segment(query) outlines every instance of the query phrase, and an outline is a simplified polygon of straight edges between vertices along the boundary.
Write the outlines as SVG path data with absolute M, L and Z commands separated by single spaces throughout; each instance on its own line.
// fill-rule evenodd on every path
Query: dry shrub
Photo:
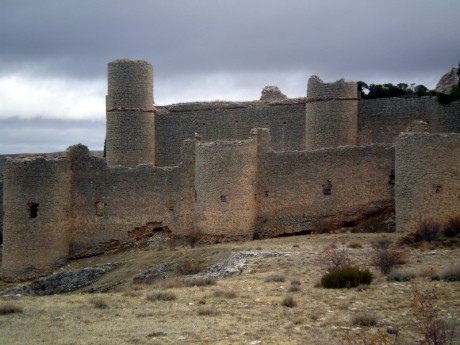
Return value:
M 349 244 L 348 247 L 348 248 L 355 249 L 359 249 L 363 248 L 363 245 L 361 243 L 355 242 L 353 242 Z
M 403 249 L 394 249 L 389 248 L 385 249 L 381 249 L 376 251 L 372 258 L 372 264 L 378 267 L 383 274 L 389 274 L 393 267 L 399 265 L 404 265 L 407 261 L 407 252 Z
M 392 269 L 388 275 L 387 276 L 387 281 L 405 282 L 409 281 L 413 279 L 417 276 L 414 271 L 410 270 Z
M 176 299 L 177 298 L 175 294 L 170 292 L 157 292 L 153 293 L 149 293 L 146 295 L 146 299 L 149 301 L 172 301 Z
M 372 247 L 375 249 L 380 250 L 384 250 L 390 248 L 393 243 L 392 240 L 386 237 L 382 237 L 372 242 Z
M 202 276 L 204 277 L 194 277 L 178 278 L 174 278 L 166 279 L 158 283 L 157 287 L 166 288 L 180 288 L 187 287 L 200 286 L 217 285 L 217 279 L 213 277 Z
M 438 238 L 441 233 L 442 229 L 442 225 L 438 222 L 436 222 L 432 220 L 426 220 L 422 222 L 421 222 L 415 232 L 415 242 L 422 242 L 424 241 L 429 242 L 433 241 Z
M 437 299 L 436 291 L 434 289 L 423 291 L 415 288 L 413 292 L 412 305 L 412 311 L 415 317 L 416 326 L 421 335 L 424 336 L 424 340 L 423 344 L 432 345 L 438 345 L 453 344 L 458 338 L 458 333 L 456 329 L 457 324 L 457 320 L 454 316 L 449 319 L 440 313 L 439 309 L 436 303 Z
M 444 228 L 443 231 L 444 236 L 451 238 L 452 238 L 460 234 L 460 216 L 455 216 L 457 217 L 451 217 Z
M 275 274 L 275 275 L 268 276 L 265 280 L 265 282 L 284 282 L 286 281 L 286 277 L 283 275 L 279 274 Z
M 101 297 L 94 297 L 90 299 L 89 302 L 91 304 L 96 308 L 101 309 L 108 309 L 109 307 L 106 301 Z
M 301 284 L 300 280 L 296 279 L 292 279 L 294 280 L 291 280 L 291 286 L 297 285 L 300 286 Z
M 191 275 L 196 274 L 200 272 L 204 269 L 203 264 L 199 262 L 192 259 L 186 259 L 179 263 L 177 268 L 179 273 L 183 275 Z
M 197 314 L 200 316 L 214 316 L 219 315 L 219 312 L 217 310 L 209 308 L 201 308 L 197 310 Z
M 311 229 L 311 233 L 314 234 L 320 234 L 331 233 L 332 231 L 336 229 L 336 225 L 331 220 L 321 219 L 323 220 L 318 220 L 312 224 Z
M 448 267 L 442 270 L 439 274 L 435 275 L 433 275 L 432 280 L 440 280 L 452 282 L 456 281 L 460 281 L 460 264 L 455 264 L 453 265 Z
M 292 285 L 288 288 L 288 292 L 297 292 L 301 291 L 300 285 Z
M 157 331 L 155 331 L 150 333 L 146 336 L 149 337 L 163 337 L 167 335 L 165 332 Z
M 375 313 L 365 311 L 367 312 L 360 312 L 355 315 L 354 316 L 352 320 L 352 325 L 355 326 L 376 326 L 377 324 L 377 317 Z
M 191 230 L 185 237 L 185 238 L 187 242 L 190 246 L 192 248 L 194 248 L 199 242 L 203 237 L 203 233 L 201 231 L 197 230 Z
M 360 285 L 368 285 L 372 282 L 373 276 L 371 272 L 368 269 L 364 270 L 360 270 L 358 267 L 348 266 L 335 269 L 324 275 L 321 279 L 321 283 L 322 287 L 327 288 L 350 288 L 357 287 Z
M 285 307 L 292 308 L 293 308 L 297 306 L 297 302 L 294 300 L 293 296 L 289 295 L 282 300 L 281 305 Z
M 237 297 L 237 295 L 235 292 L 231 291 L 216 290 L 213 294 L 215 298 L 216 297 L 219 298 L 223 298 L 232 299 Z
M 5 315 L 18 313 L 22 313 L 23 311 L 24 310 L 20 307 L 12 304 L 5 304 L 0 306 L 0 315 Z
M 375 332 L 368 331 L 364 330 L 360 330 L 356 332 L 349 330 L 345 330 L 342 339 L 342 344 L 347 345 L 395 345 L 400 344 L 397 335 L 392 335 L 380 329 Z
M 324 249 L 320 255 L 319 261 L 321 265 L 325 267 L 327 271 L 331 271 L 338 268 L 347 267 L 353 265 L 353 262 L 350 256 L 347 248 L 343 246 L 339 248 L 329 246 Z

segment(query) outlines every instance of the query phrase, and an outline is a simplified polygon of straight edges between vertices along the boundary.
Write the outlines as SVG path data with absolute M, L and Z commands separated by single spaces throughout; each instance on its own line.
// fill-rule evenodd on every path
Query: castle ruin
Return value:
M 306 98 L 289 99 L 274 87 L 264 89 L 261 100 L 245 102 L 208 102 L 155 106 L 153 99 L 153 67 L 148 62 L 137 60 L 116 60 L 108 64 L 106 159 L 91 156 L 87 147 L 80 144 L 69 147 L 63 156 L 58 158 L 40 157 L 7 160 L 4 169 L 3 202 L 4 216 L 3 279 L 10 281 L 24 280 L 47 274 L 67 260 L 97 254 L 113 246 L 126 244 L 158 231 L 178 237 L 196 233 L 205 241 L 241 240 L 310 232 L 319 222 L 326 221 L 339 227 L 352 225 L 370 216 L 396 214 L 397 231 L 412 231 L 425 219 L 443 221 L 460 213 L 460 101 L 442 105 L 433 97 L 360 100 L 356 83 L 342 80 L 327 84 L 315 75 L 309 78 Z

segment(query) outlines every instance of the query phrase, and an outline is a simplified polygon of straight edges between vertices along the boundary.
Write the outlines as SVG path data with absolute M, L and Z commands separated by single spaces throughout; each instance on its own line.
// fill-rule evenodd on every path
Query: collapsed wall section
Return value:
M 357 127 L 358 101 L 357 86 L 356 82 L 346 82 L 342 79 L 332 83 L 325 83 L 317 76 L 312 76 L 308 81 L 305 128 L 306 132 L 305 136 L 306 142 L 305 146 L 306 150 L 312 150 L 357 144 Z
M 402 134 L 396 141 L 396 190 L 395 199 L 397 231 L 404 232 L 415 231 L 420 224 L 425 221 L 434 221 L 444 223 L 448 221 L 450 217 L 460 216 L 460 205 L 459 201 L 460 195 L 460 134 L 414 134 Z
M 394 143 L 398 135 L 406 129 L 409 124 L 416 120 L 421 120 L 427 122 L 428 126 L 428 131 L 432 133 L 460 133 L 460 102 L 456 101 L 449 104 L 442 104 L 434 97 L 427 97 L 401 98 L 396 97 L 392 98 L 385 98 L 365 100 L 360 100 L 358 120 L 358 145 L 364 145 L 374 143 Z
M 273 237 L 281 234 L 311 231 L 323 220 L 334 226 L 346 226 L 363 219 L 370 215 L 390 213 L 394 210 L 393 200 L 394 164 L 394 149 L 387 145 L 370 145 L 372 146 L 349 147 L 298 152 L 279 152 L 267 151 L 259 158 L 261 163 L 257 195 L 258 214 L 257 225 L 257 237 Z
M 134 167 L 139 164 L 149 163 L 155 164 L 155 123 L 153 103 L 153 68 L 151 64 L 142 60 L 116 60 L 108 63 L 108 93 L 106 99 L 107 122 L 106 139 L 106 149 L 107 163 L 111 166 L 120 165 Z
M 173 165 L 178 163 L 180 159 L 179 150 L 183 140 L 194 137 L 195 133 L 199 133 L 203 140 L 209 141 L 224 140 L 243 140 L 249 137 L 252 128 L 269 128 L 272 138 L 272 146 L 278 150 L 303 150 L 305 143 L 305 98 L 266 102 L 262 101 L 246 102 L 225 102 L 191 103 L 173 105 L 162 107 L 157 107 L 156 120 L 156 164 L 160 166 Z
M 256 203 L 255 199 L 257 171 L 257 140 L 252 138 L 248 140 L 236 141 L 220 141 L 204 143 L 198 142 L 196 146 L 195 171 L 195 188 L 196 192 L 195 209 L 196 218 L 195 223 L 195 230 L 204 236 L 220 240 L 235 239 L 252 239 L 255 227 L 256 213 Z
M 69 220 L 70 204 L 69 206 L 70 186 L 69 165 L 67 160 L 63 158 L 57 159 L 43 158 L 10 160 L 6 162 L 4 169 L 4 244 L 2 266 L 4 280 L 22 280 L 45 275 L 68 258 L 68 249 L 70 237 Z
M 72 257 L 88 256 L 104 251 L 107 247 L 121 245 L 130 241 L 136 230 L 149 225 L 158 231 L 166 229 L 175 234 L 186 233 L 192 226 L 194 193 L 193 188 L 193 160 L 189 160 L 179 166 L 164 168 L 156 167 L 150 164 L 140 165 L 135 168 L 121 167 L 109 167 L 102 159 L 90 156 L 86 146 L 77 145 L 70 148 L 68 153 L 71 159 L 72 177 L 72 210 L 71 219 L 72 235 L 70 249 Z M 192 151 L 192 143 L 188 143 L 187 150 Z

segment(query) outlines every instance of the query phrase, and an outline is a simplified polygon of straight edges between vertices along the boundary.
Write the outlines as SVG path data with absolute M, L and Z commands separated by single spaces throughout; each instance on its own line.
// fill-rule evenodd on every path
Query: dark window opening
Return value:
M 442 193 L 442 186 L 440 185 L 435 185 L 434 188 L 436 194 Z
M 26 205 L 28 206 L 29 218 L 37 218 L 38 214 L 38 208 L 39 204 L 37 203 L 30 202 Z
M 267 197 L 269 196 L 269 191 L 264 191 L 264 196 Z
M 287 124 L 286 120 L 285 122 L 284 120 L 283 124 Z
M 169 207 L 169 211 L 171 212 L 174 212 L 174 207 Z
M 106 204 L 104 202 L 100 201 L 96 201 L 95 204 L 95 211 L 97 216 L 104 216 L 105 214 L 105 208 Z
M 236 120 L 235 123 L 238 123 L 238 120 Z
M 227 202 L 227 195 L 222 195 L 220 196 L 221 202 Z
M 390 175 L 388 183 L 390 185 L 395 185 L 395 173 L 394 169 L 392 169 Z
M 331 195 L 332 191 L 332 185 L 330 180 L 327 180 L 325 184 L 322 185 L 323 189 L 323 195 L 327 196 L 330 195 Z

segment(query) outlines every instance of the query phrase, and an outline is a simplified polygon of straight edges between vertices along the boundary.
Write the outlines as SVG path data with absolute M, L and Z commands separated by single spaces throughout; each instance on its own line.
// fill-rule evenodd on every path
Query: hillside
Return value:
M 288 237 L 246 242 L 206 245 L 202 245 L 192 248 L 184 244 L 153 241 L 147 247 L 135 248 L 70 262 L 60 272 L 111 263 L 119 263 L 118 267 L 106 274 L 98 281 L 76 292 L 49 296 L 0 296 L 0 311 L 7 305 L 21 308 L 22 312 L 0 316 L 0 340 L 8 339 L 8 344 L 91 344 L 338 344 L 347 332 L 399 330 L 400 338 L 408 343 L 415 343 L 418 338 L 410 303 L 416 289 L 435 289 L 438 298 L 439 312 L 443 315 L 460 309 L 460 282 L 434 281 L 430 279 L 445 269 L 454 267 L 460 260 L 460 247 L 435 247 L 429 243 L 416 248 L 406 246 L 397 248 L 407 256 L 407 263 L 401 266 L 399 277 L 415 276 L 408 281 L 389 281 L 371 262 L 371 258 L 385 242 L 395 243 L 400 240 L 401 234 L 346 234 L 342 233 Z M 331 253 L 344 253 L 359 266 L 371 270 L 375 277 L 371 285 L 348 289 L 326 289 L 317 286 L 325 270 L 325 258 L 330 258 Z M 188 288 L 176 278 L 200 270 L 200 280 L 195 280 Z M 375 326 L 366 327 L 353 323 L 362 318 L 369 318 L 375 321 Z M 13 286 L 2 283 L 0 290 Z M 288 296 L 294 298 L 291 302 L 284 300 Z M 212 285 L 199 286 L 204 281 Z M 213 284 L 212 276 L 219 276 Z

